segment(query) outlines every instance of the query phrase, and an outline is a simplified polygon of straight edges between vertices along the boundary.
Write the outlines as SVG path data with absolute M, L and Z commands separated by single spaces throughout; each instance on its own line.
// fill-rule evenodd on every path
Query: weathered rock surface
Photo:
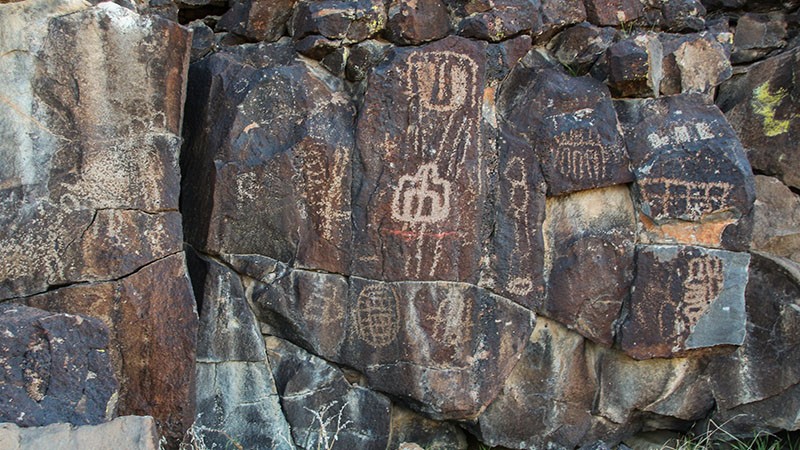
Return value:
M 730 126 L 716 107 L 705 104 L 700 96 L 685 94 L 661 99 L 620 101 L 615 104 L 625 132 L 625 139 L 633 170 L 636 176 L 635 198 L 641 224 L 640 240 L 645 243 L 679 243 L 703 245 L 740 251 L 748 248 L 751 234 L 752 222 L 751 212 L 755 193 L 752 173 L 743 148 Z
M 774 175 L 791 187 L 800 188 L 800 160 L 797 143 L 800 136 L 800 87 L 794 82 L 800 62 L 800 49 L 795 49 L 784 54 L 767 59 L 750 67 L 745 74 L 733 78 L 720 86 L 717 103 L 748 151 L 747 155 L 754 169 L 768 175 Z
M 458 33 L 463 36 L 495 42 L 507 39 L 523 32 L 528 32 L 535 26 L 541 23 L 541 19 L 538 14 L 537 3 L 529 0 L 498 0 L 491 2 L 468 2 L 464 9 L 467 15 L 458 25 Z
M 611 45 L 591 69 L 591 75 L 607 84 L 613 94 L 617 97 L 656 97 L 660 89 L 660 82 L 663 77 L 662 68 L 663 51 L 661 42 L 655 33 L 642 33 L 618 41 Z
M 765 56 L 772 50 L 786 45 L 787 25 L 785 16 L 780 11 L 768 14 L 754 13 L 746 13 L 738 18 L 734 34 L 734 47 L 731 56 L 731 60 L 733 64 L 750 62 Z
M 112 3 L 56 2 L 39 1 L 0 5 L 0 54 L 4 55 L 0 78 L 4 88 L 0 101 L 7 106 L 0 118 L 0 247 L 5 252 L 0 268 L 0 299 L 23 297 L 25 303 L 53 311 L 98 317 L 110 328 L 109 354 L 120 386 L 119 412 L 154 415 L 162 433 L 175 442 L 193 420 L 193 369 L 196 317 L 182 256 L 181 216 L 177 213 L 179 193 L 178 153 L 190 42 L 190 31 L 158 16 L 145 16 Z
M 388 3 L 388 12 L 385 35 L 391 42 L 401 45 L 416 45 L 445 37 L 450 30 L 450 24 L 448 11 L 442 0 L 419 0 L 411 2 L 399 0 L 393 0 Z
M 252 312 L 247 304 L 239 275 L 217 262 L 192 256 L 189 261 L 197 297 L 202 299 L 197 354 L 197 419 L 193 425 L 196 435 L 211 449 L 214 445 L 224 448 L 235 443 L 246 448 L 267 447 L 277 449 L 294 449 L 289 425 L 284 417 L 267 356 L 264 343 Z
M 555 36 L 548 44 L 548 48 L 559 62 L 567 68 L 574 71 L 576 75 L 584 75 L 601 55 L 612 45 L 617 30 L 610 27 L 597 27 L 585 21 L 567 29 Z
M 231 8 L 222 16 L 217 24 L 217 30 L 228 31 L 252 40 L 272 42 L 277 40 L 285 34 L 286 25 L 292 15 L 292 8 L 297 0 L 239 0 L 232 2 Z
M 56 448 L 66 450 L 79 450 L 109 448 L 137 450 L 159 450 L 159 440 L 156 425 L 152 417 L 142 416 L 124 416 L 102 424 L 77 426 L 61 423 L 40 427 L 26 427 L 22 428 L 10 423 L 0 424 L 0 448 L 7 450 L 35 450 Z
M 596 25 L 603 26 L 615 26 L 634 21 L 643 15 L 643 3 L 637 0 L 585 0 L 585 4 L 588 21 Z
M 641 246 L 637 249 L 636 274 L 627 318 L 621 327 L 621 348 L 635 359 L 663 358 L 684 354 L 687 350 L 726 345 L 740 345 L 744 342 L 746 317 L 744 307 L 744 290 L 748 277 L 749 254 L 686 246 Z
M 800 264 L 800 198 L 786 186 L 777 179 L 761 175 L 755 175 L 756 199 L 754 205 L 754 222 L 751 249 L 790 259 Z
M 413 443 L 424 449 L 443 450 L 447 449 L 460 450 L 466 450 L 468 446 L 466 434 L 459 426 L 449 422 L 434 421 L 394 403 L 392 407 L 391 428 L 391 438 L 388 448 L 401 448 L 404 443 L 409 446 Z
M 699 33 L 701 34 L 681 35 L 663 34 L 659 35 L 663 50 L 663 57 L 662 66 L 663 78 L 660 84 L 660 91 L 662 95 L 673 95 L 681 93 L 696 92 L 710 95 L 714 93 L 714 88 L 732 76 L 733 70 L 729 60 L 729 53 L 723 44 L 729 33 L 722 33 L 715 36 L 709 33 Z
M 389 440 L 391 420 L 391 403 L 388 398 L 364 387 L 350 384 L 342 372 L 322 359 L 307 353 L 300 348 L 279 338 L 267 337 L 266 342 L 270 362 L 278 391 L 281 397 L 281 406 L 291 427 L 295 445 L 303 449 L 331 448 L 335 445 L 345 448 L 372 449 L 386 449 Z
M 798 425 L 797 410 L 797 385 L 800 380 L 800 363 L 796 349 L 800 343 L 797 331 L 800 321 L 798 306 L 800 299 L 800 266 L 792 261 L 754 253 L 750 269 L 750 280 L 747 285 L 747 334 L 743 345 L 730 354 L 713 358 L 709 366 L 711 388 L 719 408 L 711 420 L 725 420 L 733 432 L 740 433 L 761 430 L 796 429 Z
M 611 346 L 614 338 L 614 325 L 621 312 L 623 303 L 628 297 L 633 278 L 636 225 L 634 210 L 629 190 L 625 185 L 588 191 L 548 199 L 546 217 L 544 225 L 546 273 L 548 280 L 548 293 L 543 313 L 595 342 Z
M 384 2 L 380 0 L 299 0 L 295 5 L 289 28 L 290 34 L 297 40 L 312 34 L 321 35 L 327 38 L 341 40 L 345 43 L 352 43 L 359 42 L 371 37 L 382 29 L 386 24 L 387 17 Z
M 24 427 L 33 427 L 65 422 L 77 425 L 96 424 L 109 420 L 115 416 L 118 396 L 118 387 L 108 356 L 108 330 L 99 320 L 89 317 L 52 313 L 9 302 L 0 304 L 0 370 L 0 422 L 11 422 Z

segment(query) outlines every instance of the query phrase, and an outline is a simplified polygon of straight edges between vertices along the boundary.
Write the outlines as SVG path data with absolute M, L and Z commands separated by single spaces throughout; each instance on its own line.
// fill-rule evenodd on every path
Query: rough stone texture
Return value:
M 537 42 L 547 42 L 552 36 L 565 27 L 573 24 L 580 23 L 586 20 L 586 10 L 582 0 L 542 0 L 540 12 L 541 22 L 541 26 L 533 28 L 532 33 Z
M 365 79 L 372 68 L 385 58 L 390 46 L 385 43 L 375 40 L 367 40 L 351 47 L 345 70 L 345 75 L 348 80 L 357 82 Z
M 588 21 L 596 25 L 603 26 L 615 26 L 633 21 L 641 17 L 644 11 L 642 3 L 638 0 L 584 0 Z
M 709 33 L 699 33 L 701 34 L 681 35 L 663 34 L 659 35 L 663 48 L 663 60 L 662 64 L 663 78 L 660 84 L 660 91 L 662 95 L 672 95 L 689 92 L 697 92 L 710 95 L 714 93 L 714 88 L 724 81 L 730 78 L 733 72 L 729 59 L 729 55 L 723 44 L 718 41 L 725 38 L 728 34 L 715 36 Z
M 183 200 L 187 239 L 199 251 L 212 254 L 225 253 L 258 254 L 332 272 L 348 273 L 350 246 L 350 184 L 353 108 L 342 92 L 341 82 L 318 68 L 295 59 L 291 45 L 282 42 L 268 45 L 247 45 L 213 54 L 192 67 L 190 75 L 193 87 L 187 105 L 187 139 L 183 159 L 184 170 L 183 189 L 192 193 Z
M 636 273 L 627 318 L 621 327 L 620 347 L 627 353 L 637 359 L 683 355 L 687 350 L 729 345 L 740 345 L 744 342 L 746 322 L 744 292 L 748 277 L 749 254 L 686 246 L 641 246 L 637 248 Z
M 299 270 L 289 271 L 277 263 L 273 274 L 257 277 L 262 280 L 272 278 L 274 283 L 254 285 L 252 302 L 260 321 L 270 324 L 268 329 L 271 334 L 307 344 L 314 352 L 328 359 L 357 369 L 365 375 L 368 386 L 379 391 L 402 396 L 414 401 L 414 407 L 436 418 L 462 418 L 475 415 L 493 399 L 514 363 L 532 327 L 533 318 L 530 312 L 507 300 L 470 285 L 440 282 L 436 283 L 410 282 L 384 283 L 353 277 L 347 283 L 342 277 Z M 254 279 L 258 272 L 251 271 Z
M 194 363 L 197 323 L 194 300 L 185 270 L 184 255 L 179 253 L 151 263 L 128 277 L 104 283 L 78 284 L 28 298 L 24 302 L 33 307 L 72 314 L 83 314 L 99 318 L 110 330 L 109 353 L 120 388 L 119 415 L 137 415 L 150 414 L 156 419 L 161 435 L 165 435 L 171 440 L 181 439 L 184 432 L 194 420 Z
M 388 4 L 388 13 L 385 34 L 387 39 L 399 45 L 416 45 L 445 37 L 450 30 L 450 24 L 448 11 L 442 0 L 418 0 L 410 2 L 399 0 L 391 0 Z
M 549 195 L 557 195 L 585 189 L 607 186 L 632 181 L 632 175 L 628 168 L 628 158 L 622 138 L 610 94 L 601 83 L 586 77 L 572 77 L 558 69 L 526 64 L 522 61 L 503 84 L 498 101 L 498 110 L 514 132 L 525 139 L 536 151 L 542 165 Z M 538 111 L 535 115 L 529 111 Z
M 228 31 L 255 41 L 265 41 L 272 42 L 277 40 L 284 35 L 286 25 L 292 14 L 292 8 L 298 0 L 237 0 L 232 2 L 231 8 L 221 17 L 217 25 L 217 30 Z
M 481 134 L 481 112 L 484 82 L 485 46 L 462 38 L 450 37 L 416 49 L 396 49 L 391 57 L 371 73 L 362 109 L 375 112 L 360 116 L 357 125 L 357 143 L 359 164 L 355 166 L 353 210 L 355 252 L 351 272 L 369 278 L 393 281 L 411 279 L 477 282 L 483 235 L 481 225 L 488 188 Z
M 746 291 L 748 319 L 746 340 L 735 352 L 712 359 L 709 368 L 712 391 L 719 407 L 712 420 L 725 420 L 731 430 L 738 434 L 757 430 L 774 431 L 781 429 L 798 429 L 797 410 L 797 386 L 800 379 L 800 362 L 797 349 L 800 344 L 797 331 L 800 324 L 800 314 L 797 309 L 800 302 L 800 266 L 793 262 L 763 254 L 754 254 L 750 269 L 750 279 Z
M 583 192 L 548 199 L 546 217 L 543 227 L 545 240 L 545 262 L 549 293 L 542 313 L 595 342 L 610 346 L 613 342 L 613 328 L 622 308 L 623 302 L 627 299 L 633 278 L 636 225 L 634 210 L 628 188 L 624 186 L 614 187 Z
M 788 185 L 800 189 L 800 155 L 796 144 L 800 138 L 800 116 L 798 112 L 800 101 L 800 84 L 796 83 L 797 71 L 800 66 L 800 49 L 794 49 L 784 54 L 773 57 L 750 67 L 743 75 L 737 76 L 720 86 L 717 103 L 728 119 L 747 150 L 749 159 L 754 169 L 768 175 L 775 175 Z
M 465 7 L 469 15 L 458 24 L 458 33 L 462 36 L 497 42 L 530 30 L 541 23 L 541 19 L 538 14 L 537 3 L 529 0 L 496 0 L 492 2 L 471 2 Z
M 705 104 L 699 95 L 683 95 L 650 100 L 621 101 L 616 103 L 633 169 L 636 176 L 635 198 L 641 224 L 640 240 L 645 243 L 676 243 L 697 244 L 739 251 L 747 248 L 750 240 L 752 223 L 751 211 L 754 198 L 753 176 L 742 146 L 728 123 L 716 107 Z
M 216 445 L 222 448 L 237 443 L 245 448 L 263 447 L 293 449 L 289 425 L 283 415 L 267 357 L 264 343 L 252 312 L 246 302 L 244 291 L 239 275 L 215 261 L 192 256 L 189 261 L 197 298 L 202 299 L 197 354 L 197 419 L 194 425 L 195 432 L 209 448 Z
M 270 362 L 278 391 L 281 397 L 281 406 L 290 425 L 295 445 L 299 448 L 310 450 L 321 448 L 333 448 L 334 444 L 343 448 L 384 450 L 388 446 L 391 422 L 391 402 L 384 396 L 361 386 L 350 384 L 342 372 L 325 361 L 284 340 L 267 336 L 266 343 Z
M 615 97 L 656 97 L 660 89 L 660 84 L 663 77 L 662 66 L 662 44 L 655 33 L 644 33 L 618 41 L 611 45 L 592 68 L 590 73 L 595 78 L 602 81 L 608 85 Z
M 0 448 L 7 450 L 36 450 L 57 448 L 63 450 L 79 450 L 109 448 L 132 450 L 159 450 L 159 440 L 156 425 L 152 417 L 142 416 L 123 416 L 103 424 L 93 425 L 73 426 L 63 423 L 54 424 L 42 427 L 28 427 L 22 428 L 10 423 L 0 424 Z
M 584 358 L 584 340 L 578 335 L 570 332 L 555 322 L 540 317 L 520 360 L 506 381 L 506 385 L 496 399 L 478 419 L 473 431 L 484 442 L 492 446 L 533 449 L 542 448 L 573 448 L 585 442 L 585 435 L 591 427 L 591 413 L 593 400 L 597 387 L 595 374 Z
M 614 28 L 607 27 L 599 28 L 585 21 L 567 29 L 557 35 L 548 43 L 548 48 L 559 62 L 577 75 L 585 75 L 598 58 L 612 45 L 616 32 Z
M 458 426 L 450 422 L 441 422 L 432 420 L 398 405 L 392 405 L 391 426 L 391 439 L 387 448 L 402 448 L 403 443 L 414 443 L 423 449 L 438 450 L 468 450 L 468 444 L 465 432 Z
M 772 50 L 786 45 L 787 31 L 786 17 L 780 11 L 768 14 L 746 13 L 738 18 L 734 34 L 734 48 L 730 60 L 735 64 L 750 62 L 765 56 Z
M 345 43 L 356 43 L 369 38 L 385 27 L 387 19 L 386 10 L 382 0 L 299 0 L 295 5 L 289 28 L 290 33 L 296 41 L 311 34 L 318 34 L 330 39 L 336 39 L 341 40 Z
M 786 186 L 774 178 L 761 175 L 755 175 L 756 199 L 754 205 L 754 216 L 753 237 L 751 243 L 751 249 L 790 259 L 800 263 L 800 198 Z
M 184 269 L 180 216 L 178 212 L 179 182 L 178 152 L 180 145 L 183 98 L 190 48 L 190 32 L 177 24 L 155 16 L 142 16 L 110 2 L 91 7 L 85 3 L 40 1 L 0 6 L 0 54 L 4 55 L 0 79 L 5 87 L 0 100 L 7 107 L 0 117 L 0 246 L 5 252 L 0 269 L 0 298 L 25 297 L 25 303 L 48 310 L 99 317 L 110 328 L 109 354 L 120 386 L 119 413 L 154 415 L 162 433 L 174 442 L 193 421 L 193 373 L 196 321 L 194 301 Z
M 650 6 L 656 7 L 648 10 L 646 14 L 647 20 L 651 25 L 658 26 L 669 31 L 677 32 L 696 31 L 704 30 L 706 24 L 703 17 L 707 12 L 700 0 L 670 0 L 660 2 L 644 2 Z
M 99 320 L 89 317 L 52 313 L 21 305 L 7 302 L 0 304 L 0 402 L 0 422 L 11 422 L 24 427 L 33 427 L 66 421 L 76 425 L 97 424 L 115 417 L 118 395 L 118 386 L 106 351 L 108 346 L 108 330 Z
M 192 43 L 190 60 L 193 62 L 200 59 L 209 53 L 212 49 L 215 42 L 215 38 L 213 30 L 204 22 L 201 20 L 194 20 L 186 26 L 192 30 Z

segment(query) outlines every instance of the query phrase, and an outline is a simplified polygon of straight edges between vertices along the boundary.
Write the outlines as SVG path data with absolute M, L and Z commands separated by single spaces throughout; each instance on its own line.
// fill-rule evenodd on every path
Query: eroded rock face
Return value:
M 112 419 L 116 414 L 118 387 L 106 350 L 108 346 L 108 330 L 99 320 L 83 316 L 49 313 L 45 311 L 9 302 L 0 304 L 0 334 L 3 338 L 0 344 L 0 395 L 3 405 L 0 415 L 0 421 L 13 423 L 22 427 L 42 426 L 65 421 L 77 425 L 97 424 Z
M 14 424 L 6 423 L 0 424 L 0 446 L 5 449 L 12 450 L 35 450 L 45 448 L 61 448 L 67 450 L 77 450 L 91 448 L 122 448 L 134 450 L 155 450 L 159 448 L 158 430 L 152 417 L 123 416 L 102 424 L 94 425 L 72 426 L 68 424 L 62 423 L 39 427 L 18 427 Z
M 193 297 L 183 263 L 181 220 L 178 210 L 179 182 L 178 154 L 190 40 L 189 30 L 160 17 L 142 15 L 112 3 L 38 2 L 0 5 L 0 28 L 4 29 L 0 52 L 5 55 L 0 73 L 4 89 L 1 102 L 9 107 L 0 117 L 0 217 L 0 244 L 5 254 L 0 269 L 0 300 L 13 299 L 54 312 L 94 316 L 106 324 L 111 338 L 107 352 L 119 383 L 119 413 L 154 415 L 161 432 L 174 443 L 193 421 L 194 411 L 192 399 L 196 322 Z

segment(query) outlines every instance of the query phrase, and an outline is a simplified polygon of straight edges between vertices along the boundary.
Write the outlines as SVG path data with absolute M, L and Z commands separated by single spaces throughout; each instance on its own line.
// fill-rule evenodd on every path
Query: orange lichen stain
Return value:
M 646 232 L 645 240 L 651 243 L 677 243 L 717 247 L 721 245 L 722 236 L 726 227 L 734 223 L 732 219 L 704 223 L 688 222 L 676 222 L 661 224 L 656 224 L 648 217 L 640 212 L 640 220 L 645 234 Z

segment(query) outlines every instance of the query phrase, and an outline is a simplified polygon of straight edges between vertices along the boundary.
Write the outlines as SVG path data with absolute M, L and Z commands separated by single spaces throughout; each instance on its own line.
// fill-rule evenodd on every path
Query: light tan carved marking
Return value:
M 470 304 L 466 301 L 464 296 L 454 291 L 448 291 L 446 297 L 438 306 L 435 321 L 436 326 L 433 335 L 434 340 L 444 345 L 456 347 L 464 340 L 464 333 L 470 324 L 471 308 Z
M 412 87 L 412 92 L 417 93 L 421 107 L 427 110 L 441 112 L 452 112 L 466 106 L 471 101 L 472 91 L 476 82 L 477 64 L 468 56 L 449 51 L 417 53 L 409 57 L 409 77 Z
M 557 170 L 566 175 L 571 179 L 578 180 L 586 179 L 593 180 L 600 180 L 606 176 L 606 167 L 613 159 L 613 155 L 607 147 L 603 145 L 599 135 L 596 130 L 588 128 L 570 130 L 556 137 L 556 158 Z
M 384 347 L 395 341 L 398 330 L 398 322 L 397 303 L 395 295 L 391 288 L 382 284 L 366 286 L 360 293 L 357 300 L 355 310 L 355 323 L 358 336 L 365 342 L 374 347 Z
M 530 234 L 534 231 L 528 222 L 528 211 L 531 201 L 529 187 L 527 181 L 528 175 L 524 160 L 520 157 L 513 157 L 509 161 L 504 173 L 510 185 L 510 208 L 513 218 L 515 243 L 511 256 L 511 264 L 512 270 L 518 270 L 518 265 L 529 255 L 531 248 Z M 525 296 L 534 290 L 533 279 L 529 276 L 518 275 L 510 278 L 505 289 L 518 296 Z
M 725 209 L 731 200 L 731 192 L 733 187 L 730 183 L 722 182 L 686 181 L 661 177 L 657 178 L 640 180 L 642 199 L 653 207 L 657 207 L 661 212 L 688 218 L 692 220 L 699 220 L 705 215 Z M 658 215 L 657 211 L 654 215 Z
M 682 309 L 685 323 L 689 328 L 693 327 L 706 312 L 712 303 L 720 294 L 723 284 L 723 265 L 721 259 L 713 256 L 691 258 L 687 263 L 688 272 L 683 282 L 684 292 Z
M 422 223 L 435 223 L 446 219 L 450 212 L 450 203 L 451 183 L 439 177 L 437 165 L 432 163 L 422 165 L 414 175 L 406 175 L 401 177 L 397 188 L 394 193 L 392 205 L 392 217 L 396 220 L 413 224 Z
M 692 124 L 684 124 L 675 126 L 664 135 L 654 132 L 649 134 L 647 138 L 650 145 L 653 149 L 658 149 L 665 146 L 672 145 L 678 145 L 690 142 L 704 141 L 715 137 L 709 124 L 704 122 Z
M 315 212 L 319 222 L 319 227 L 323 238 L 329 241 L 339 238 L 334 232 L 343 230 L 347 225 L 350 219 L 350 212 L 348 202 L 349 195 L 344 195 L 347 189 L 346 178 L 349 166 L 350 154 L 346 149 L 336 149 L 333 156 L 333 161 L 329 162 L 327 156 L 322 148 L 305 148 L 300 155 L 303 160 L 303 169 L 306 199 Z

